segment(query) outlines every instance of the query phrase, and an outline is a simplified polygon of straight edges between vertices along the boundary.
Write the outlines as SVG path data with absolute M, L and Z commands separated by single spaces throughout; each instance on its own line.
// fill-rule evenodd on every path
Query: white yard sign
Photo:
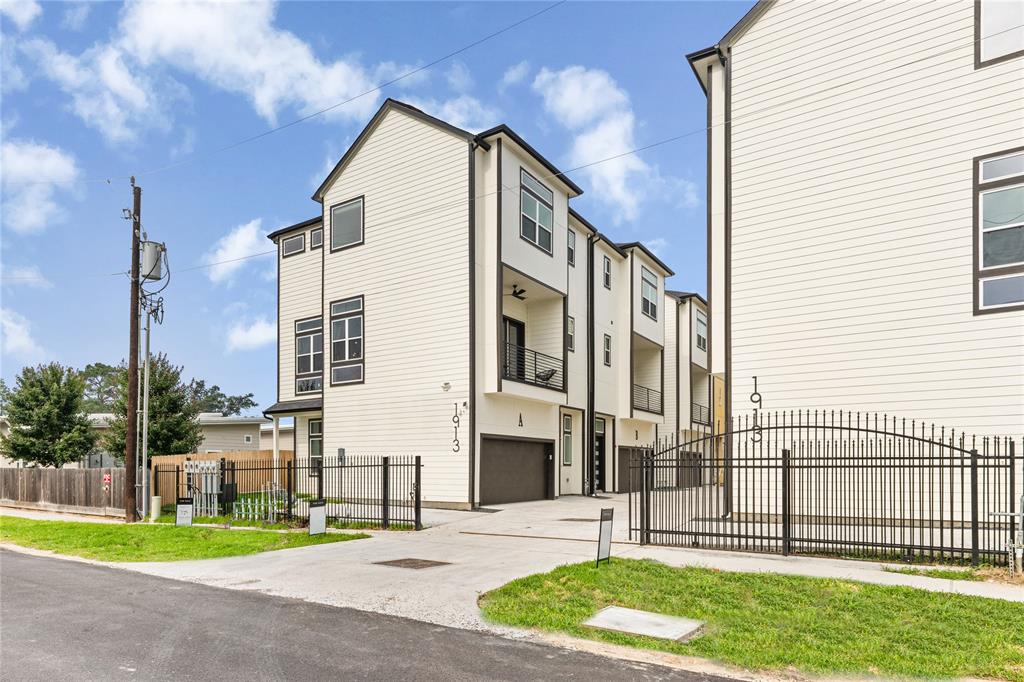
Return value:
M 192 498 L 177 498 L 176 511 L 176 517 L 175 526 L 192 526 L 193 514 L 194 507 Z
M 309 535 L 315 535 L 326 533 L 326 509 L 325 500 L 320 499 L 318 500 L 311 500 L 309 504 Z

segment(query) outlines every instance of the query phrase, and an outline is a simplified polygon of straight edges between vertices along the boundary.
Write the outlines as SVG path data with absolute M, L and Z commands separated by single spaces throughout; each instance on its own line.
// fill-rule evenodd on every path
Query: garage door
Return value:
M 484 505 L 537 500 L 553 498 L 551 490 L 553 479 L 550 472 L 553 464 L 553 444 L 501 439 L 483 439 L 480 462 L 480 503 Z

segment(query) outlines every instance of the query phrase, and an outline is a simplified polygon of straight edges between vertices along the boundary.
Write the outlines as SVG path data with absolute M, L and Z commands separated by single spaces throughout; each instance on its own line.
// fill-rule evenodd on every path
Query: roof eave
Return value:
M 316 217 L 285 227 L 279 229 L 267 235 L 268 239 L 276 242 L 277 238 L 289 232 L 310 227 L 314 225 L 322 223 L 322 216 L 316 216 Z
M 506 124 L 501 124 L 476 135 L 477 140 L 484 141 L 488 138 L 501 134 L 507 136 L 553 174 L 553 176 L 576 196 L 581 196 L 585 192 L 563 172 L 557 168 L 554 164 L 541 154 Z

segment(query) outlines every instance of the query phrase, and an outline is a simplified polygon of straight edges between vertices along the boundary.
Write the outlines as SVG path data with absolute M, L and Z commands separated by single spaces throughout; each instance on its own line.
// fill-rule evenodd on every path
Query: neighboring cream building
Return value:
M 732 379 L 725 393 L 726 413 L 749 414 L 754 376 L 766 410 L 848 410 L 893 415 L 983 436 L 1024 433 L 1024 27 L 1024 3 L 988 0 L 917 3 L 820 3 L 795 0 L 762 0 L 716 45 L 687 56 L 707 97 L 708 189 L 708 300 L 711 310 L 711 371 L 719 380 Z
M 668 357 L 666 323 L 675 316 L 678 299 L 665 297 L 665 278 L 674 273 L 641 244 L 615 244 L 569 206 L 583 191 L 506 125 L 473 135 L 394 100 L 387 100 L 312 197 L 323 206 L 321 215 L 270 234 L 278 249 L 278 402 L 266 411 L 278 428 L 277 448 L 285 450 L 278 419 L 294 416 L 294 447 L 299 458 L 335 455 L 341 449 L 353 455 L 422 455 L 424 504 L 457 507 L 626 489 L 629 453 L 676 426 L 676 415 L 665 413 L 666 367 L 677 361 L 675 349 Z M 688 344 L 683 344 L 682 361 L 689 368 Z

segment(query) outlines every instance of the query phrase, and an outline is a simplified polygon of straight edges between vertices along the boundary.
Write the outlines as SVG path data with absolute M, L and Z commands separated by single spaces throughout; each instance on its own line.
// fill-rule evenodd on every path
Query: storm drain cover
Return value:
M 416 570 L 446 565 L 450 565 L 450 562 L 411 558 L 402 558 L 393 560 L 374 562 L 375 564 L 395 567 L 412 569 Z
M 694 620 L 661 614 L 614 606 L 607 606 L 583 624 L 587 626 L 624 633 L 680 641 L 686 640 L 696 636 L 704 625 L 703 621 Z
M 567 522 L 596 522 L 600 520 L 596 518 L 563 518 L 558 521 Z

